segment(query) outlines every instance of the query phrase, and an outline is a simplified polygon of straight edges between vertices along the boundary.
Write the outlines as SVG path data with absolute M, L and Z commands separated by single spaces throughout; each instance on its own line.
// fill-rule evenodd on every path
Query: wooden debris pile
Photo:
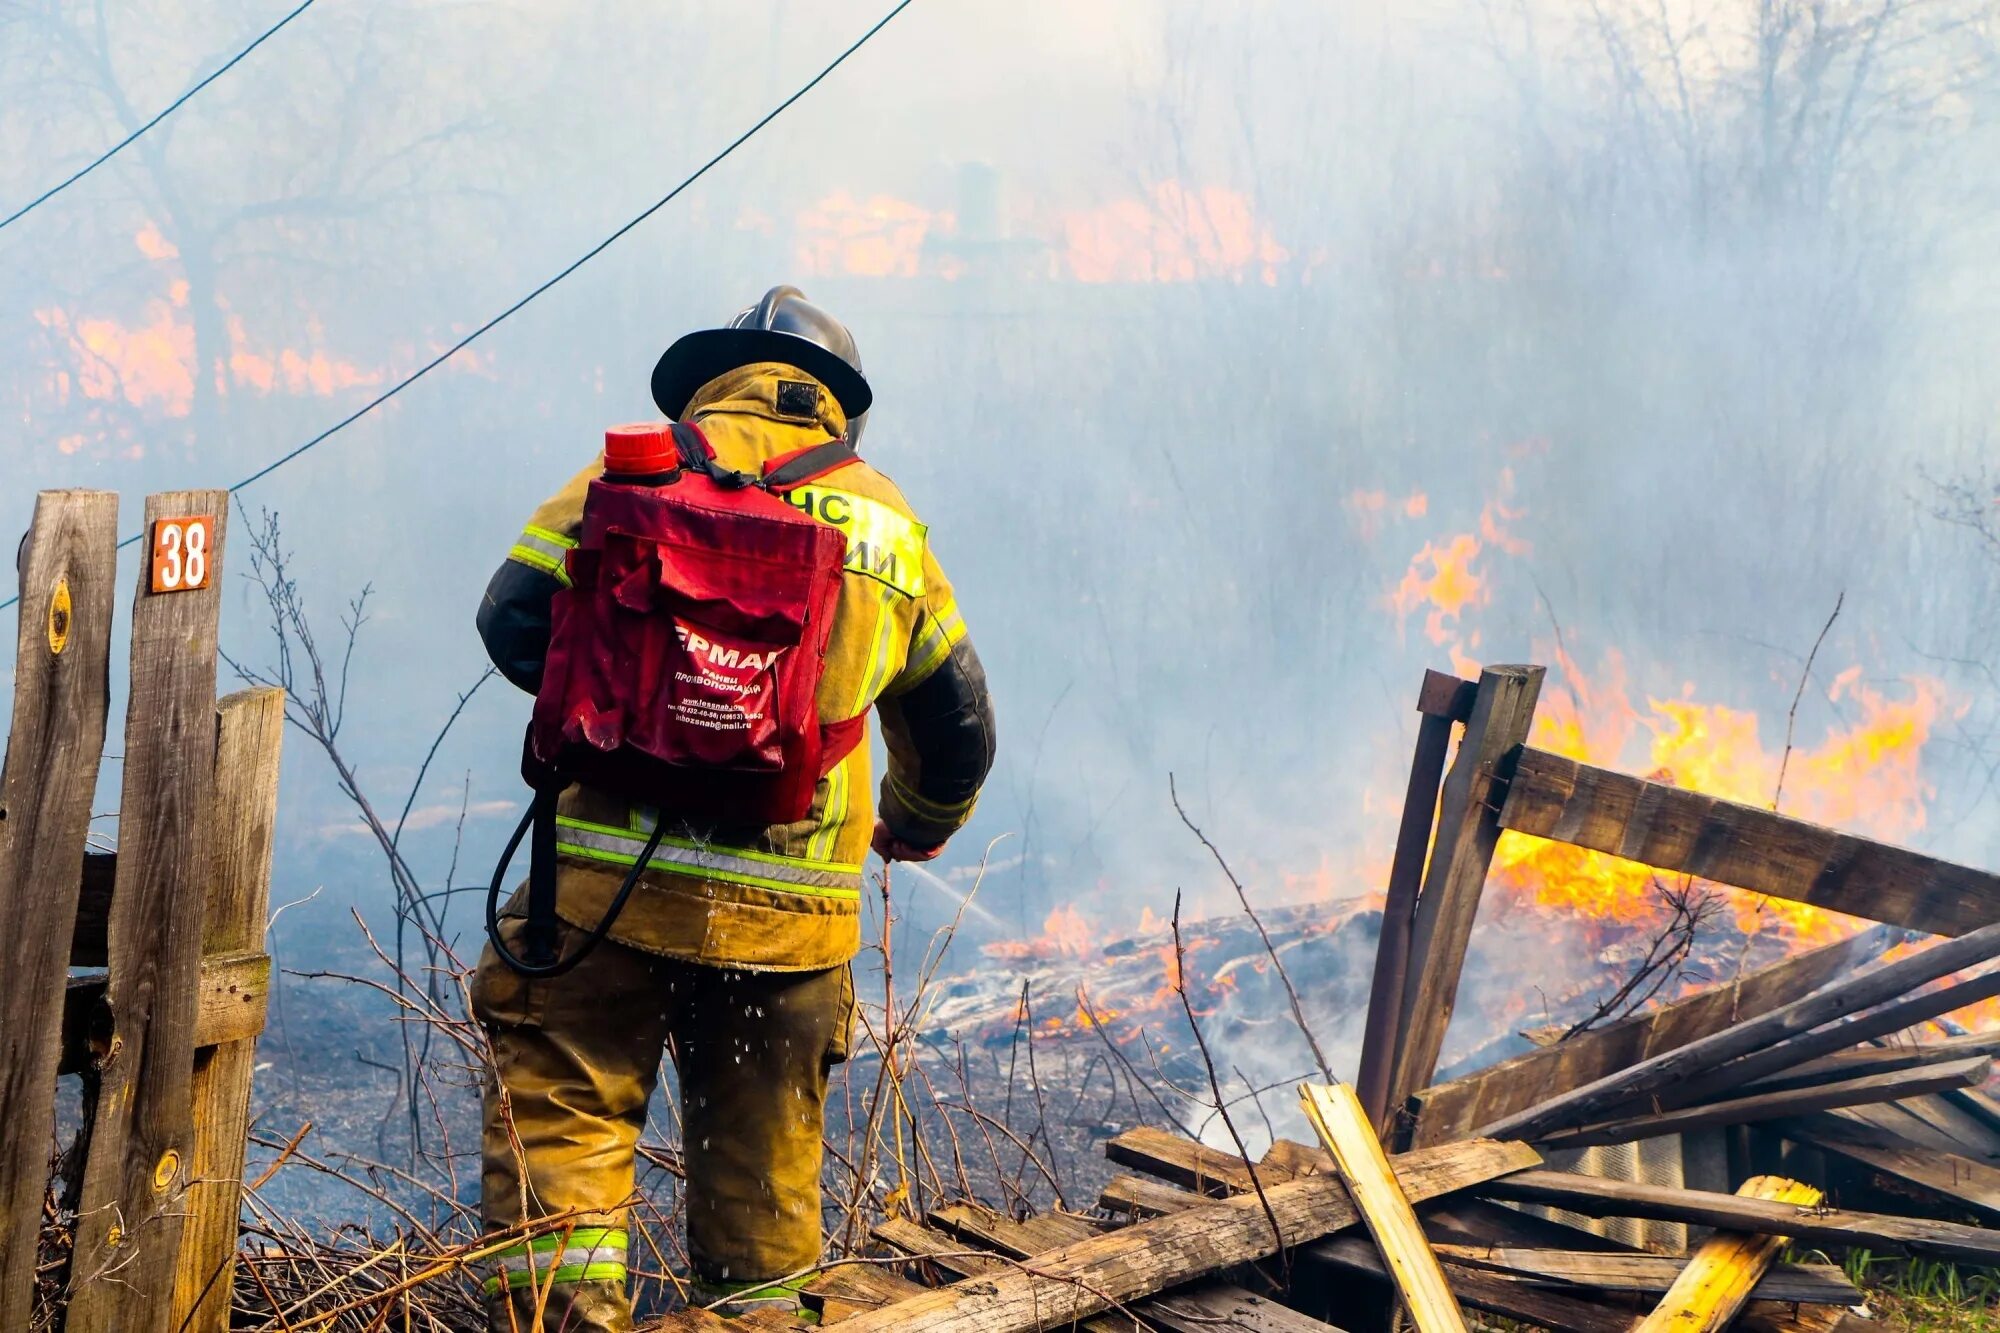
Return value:
M 1854 1330 L 1874 1324 L 1837 1260 L 1852 1251 L 2000 1267 L 2000 1105 L 1982 1093 L 2000 1038 L 1981 1034 L 1923 1039 L 1933 1021 L 2000 994 L 2000 877 L 1748 807 L 1590 767 L 1526 746 L 1543 669 L 1498 666 L 1471 683 L 1431 673 L 1370 994 L 1367 1032 L 1356 1085 L 1301 1089 L 1320 1147 L 1280 1140 L 1257 1162 L 1154 1128 L 1131 1129 L 1106 1143 L 1107 1156 L 1127 1170 L 1102 1190 L 1099 1214 L 1013 1217 L 965 1202 L 878 1224 L 873 1255 L 834 1266 L 815 1281 L 822 1320 L 857 1330 L 999 1333 L 1068 1327 L 1254 1333 L 1391 1329 L 1403 1315 L 1421 1333 L 1467 1328 L 1467 1310 L 1565 1333 Z M 1879 927 L 1453 1080 L 1432 1084 L 1495 844 L 1505 828 L 1566 842 L 1681 874 L 1875 920 Z M 669 1317 L 666 1330 L 723 1326 L 698 1310 Z M 767 1315 L 732 1326 L 792 1326 Z
M 1499 666 L 1474 683 L 1431 674 L 1418 705 L 1425 714 L 1403 827 L 1420 831 L 1398 844 L 1358 1080 L 1362 1102 L 1388 1143 L 1413 1148 L 1479 1135 L 1519 1139 L 1583 1170 L 1645 1157 L 1679 1182 L 1728 1193 L 1760 1173 L 1793 1176 L 1844 1200 L 1956 1222 L 2000 1223 L 2000 1106 L 1982 1093 L 2000 1033 L 1927 1038 L 1936 1022 L 2000 994 L 2000 877 L 1781 815 L 1581 764 L 1525 745 L 1542 669 Z M 1447 1082 L 1429 1086 L 1494 847 L 1507 829 L 1634 860 L 1661 870 L 1833 910 L 1881 923 L 1833 944 Z M 1440 737 L 1462 723 L 1458 756 L 1447 776 Z M 1438 835 L 1426 859 L 1423 834 L 1435 812 Z
M 1466 1328 L 1482 1312 L 1549 1329 L 1594 1333 L 1732 1327 L 1764 1333 L 1819 1333 L 1870 1328 L 1861 1292 L 1830 1261 L 1786 1262 L 1783 1252 L 1858 1249 L 2000 1264 L 2000 1233 L 1983 1227 L 1829 1208 L 1810 1185 L 1778 1177 L 1755 1177 L 1736 1194 L 1658 1187 L 1548 1169 L 1539 1153 L 1522 1143 L 1480 1139 L 1450 1142 L 1387 1157 L 1382 1168 L 1282 1139 L 1255 1164 L 1163 1130 L 1135 1128 L 1109 1142 L 1106 1153 L 1132 1173 L 1115 1177 L 1100 1195 L 1101 1217 L 1054 1213 L 1018 1220 L 965 1201 L 875 1226 L 876 1257 L 834 1267 L 814 1280 L 811 1300 L 821 1321 L 865 1333 L 892 1329 L 936 1333 L 1013 1333 L 1075 1327 L 1098 1333 L 1145 1328 L 1184 1333 L 1299 1333 L 1386 1328 L 1398 1299 L 1421 1330 Z M 1551 1203 L 1573 1213 L 1663 1218 L 1715 1229 L 1688 1254 L 1646 1251 L 1522 1208 Z M 798 1319 L 765 1312 L 729 1323 L 702 1311 L 683 1311 L 654 1327 L 667 1331 L 803 1327 Z M 1373 1141 L 1357 1113 L 1346 1124 Z M 1428 1268 L 1436 1284 L 1411 1276 Z

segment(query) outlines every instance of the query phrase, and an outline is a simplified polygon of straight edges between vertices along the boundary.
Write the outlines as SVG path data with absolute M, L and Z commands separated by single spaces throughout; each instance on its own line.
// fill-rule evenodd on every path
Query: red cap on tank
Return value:
M 605 433 L 605 470 L 610 473 L 639 476 L 668 472 L 678 466 L 678 455 L 670 428 L 666 423 L 650 422 L 621 425 L 608 428 Z

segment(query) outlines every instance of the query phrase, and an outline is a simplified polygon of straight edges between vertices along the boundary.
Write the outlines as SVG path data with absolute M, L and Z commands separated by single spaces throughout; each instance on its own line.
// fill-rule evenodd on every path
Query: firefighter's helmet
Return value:
M 859 436 L 861 419 L 873 401 L 855 340 L 845 326 L 790 285 L 770 289 L 757 303 L 737 313 L 726 327 L 696 331 L 680 337 L 664 352 L 653 373 L 651 384 L 654 401 L 668 417 L 678 420 L 695 394 L 711 380 L 742 366 L 768 361 L 793 366 L 816 379 L 832 393 L 849 422 L 849 441 Z

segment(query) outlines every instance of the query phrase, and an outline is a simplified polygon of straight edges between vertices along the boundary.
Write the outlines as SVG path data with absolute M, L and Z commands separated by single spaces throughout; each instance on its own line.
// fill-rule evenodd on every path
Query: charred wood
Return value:
M 1894 1101 L 1906 1097 L 1977 1085 L 1992 1072 L 1992 1060 L 1985 1056 L 1946 1063 L 1757 1095 L 1552 1132 L 1536 1141 L 1545 1148 L 1576 1148 L 1629 1142 L 1717 1127 L 1779 1120 L 1828 1109 Z
M 1481 1197 L 1551 1205 L 1589 1216 L 1664 1220 L 1761 1234 L 1790 1235 L 1795 1241 L 1819 1247 L 1864 1248 L 1875 1252 L 1916 1254 L 1989 1265 L 2000 1263 L 2000 1231 L 1975 1226 L 1821 1207 L 1807 1208 L 1704 1191 L 1687 1190 L 1542 1170 L 1519 1172 L 1477 1189 Z
M 1878 927 L 1610 1026 L 1586 1032 L 1417 1093 L 1413 1099 L 1414 1126 L 1411 1146 L 1420 1147 L 1468 1136 L 1479 1127 L 1750 1018 L 1758 1017 L 1812 992 L 1828 982 L 1879 956 L 1901 933 L 1888 927 Z
M 2000 921 L 1915 954 L 1835 981 L 1798 1000 L 1602 1078 L 1481 1128 L 1482 1136 L 1533 1139 L 1560 1128 L 1587 1122 L 1592 1116 L 1712 1070 L 1724 1064 L 1894 998 L 1929 982 L 2000 955 Z

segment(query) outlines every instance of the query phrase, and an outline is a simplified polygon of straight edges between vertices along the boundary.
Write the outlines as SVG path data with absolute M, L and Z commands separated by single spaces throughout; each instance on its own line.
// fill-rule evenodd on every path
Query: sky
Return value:
M 1995 865 L 1996 563 L 1974 533 L 1940 518 L 1955 483 L 1989 495 L 1997 455 L 1995 4 L 1572 6 L 1443 0 L 1408 6 L 1117 0 L 975 6 L 918 0 L 842 70 L 659 215 L 421 384 L 241 496 L 250 520 L 275 510 L 321 641 L 366 586 L 343 741 L 373 801 L 398 809 L 437 729 L 485 664 L 471 621 L 481 588 L 532 507 L 593 454 L 604 425 L 651 416 L 646 375 L 665 343 L 791 281 L 851 323 L 878 394 L 864 446 L 927 520 L 995 686 L 1002 756 L 977 818 L 940 867 L 963 886 L 993 845 L 983 896 L 1006 932 L 1033 935 L 1064 907 L 1109 934 L 1186 892 L 1206 911 L 1234 901 L 1174 812 L 1168 785 L 1268 902 L 1379 891 L 1425 670 L 1524 660 L 1553 666 L 1547 724 L 1599 761 L 1768 801 L 1790 730 L 1809 777 L 1790 796 L 1802 812 Z M 232 483 L 335 421 L 589 248 L 788 95 L 887 8 L 843 0 L 565 6 L 350 0 L 315 6 L 129 153 L 0 235 L 0 527 L 22 528 L 41 487 L 117 489 L 129 531 L 147 491 Z M 286 4 L 0 4 L 0 206 L 38 194 L 272 23 Z M 527 698 L 493 681 L 469 703 L 413 798 L 412 847 L 427 881 L 442 882 L 465 810 L 459 881 L 481 879 L 524 796 L 514 769 Z M 291 918 L 307 941 L 352 906 L 387 913 L 388 883 L 319 753 L 288 736 L 275 901 L 320 895 Z M 270 637 L 236 522 L 222 644 L 240 662 L 268 662 Z M 949 902 L 913 885 L 920 920 Z

